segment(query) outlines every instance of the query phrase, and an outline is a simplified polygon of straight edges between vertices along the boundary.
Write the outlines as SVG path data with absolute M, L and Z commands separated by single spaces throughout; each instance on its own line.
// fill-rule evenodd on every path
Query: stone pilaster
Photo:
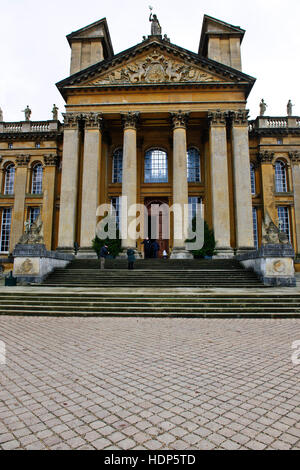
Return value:
M 217 247 L 217 257 L 224 258 L 233 257 L 233 252 L 230 241 L 230 218 L 229 195 L 228 169 L 227 152 L 226 123 L 227 113 L 219 111 L 213 111 L 208 113 L 208 117 L 210 122 L 210 136 L 209 134 L 210 148 L 211 176 L 212 206 L 212 212 L 213 226 Z
M 232 123 L 232 138 L 233 160 L 234 182 L 234 200 L 236 223 L 236 240 L 238 253 L 254 249 L 253 223 L 252 216 L 252 201 L 251 188 L 250 165 L 249 149 L 248 126 L 248 110 L 240 110 L 231 113 Z
M 274 194 L 275 189 L 274 184 L 274 166 L 273 168 L 274 152 L 264 151 L 257 155 L 257 159 L 261 166 L 262 192 L 264 215 L 267 211 L 269 215 L 273 221 L 273 222 L 277 224 L 277 218 L 278 218 Z
M 15 194 L 14 205 L 12 213 L 12 224 L 11 228 L 10 249 L 11 253 L 15 246 L 18 242 L 24 231 L 25 198 L 26 194 L 26 188 L 28 168 L 28 164 L 30 160 L 30 155 L 17 155 L 16 160 L 16 168 L 14 190 Z
M 64 139 L 63 146 L 62 169 L 61 194 L 60 203 L 59 231 L 58 242 L 58 249 L 66 251 L 72 251 L 74 246 L 76 230 L 77 210 L 78 186 L 79 154 L 79 119 L 82 117 L 76 113 L 66 113 L 64 116 Z
M 83 168 L 82 185 L 81 227 L 80 236 L 80 251 L 78 256 L 82 256 L 87 257 L 96 256 L 92 248 L 92 241 L 95 237 L 96 229 L 96 213 L 98 205 L 99 194 L 101 154 L 102 136 L 102 116 L 98 113 L 90 113 L 84 116 L 85 127 L 84 140 Z
M 293 187 L 294 195 L 294 204 L 295 218 L 296 232 L 297 244 L 296 251 L 298 258 L 300 255 L 300 152 L 293 152 L 289 154 L 292 164 Z
M 56 154 L 49 154 L 44 156 L 43 184 L 43 201 L 42 218 L 44 226 L 44 240 L 47 250 L 51 250 L 52 248 L 53 223 L 54 219 L 55 186 L 56 174 L 56 170 L 58 163 L 59 159 Z
M 175 209 L 173 218 L 174 236 L 174 243 L 171 258 L 190 258 L 192 257 L 191 253 L 187 252 L 185 241 L 188 235 L 188 221 L 187 212 L 184 208 L 188 206 L 188 192 L 187 169 L 187 153 L 186 130 L 189 114 L 180 111 L 177 113 L 172 113 L 171 116 L 173 127 L 173 205 Z M 178 206 L 178 215 L 176 212 Z
M 122 188 L 122 198 L 127 199 L 127 207 L 129 211 L 131 206 L 137 203 L 137 128 L 137 124 L 139 116 L 139 113 L 135 112 L 129 112 L 123 115 L 124 132 L 123 149 L 123 165 Z M 136 248 L 136 240 L 128 235 L 127 238 L 122 240 L 122 246 L 123 250 L 130 248 Z M 128 227 L 135 218 L 133 215 L 127 218 L 128 222 Z M 125 216 L 123 206 L 121 209 L 121 218 L 123 213 Z

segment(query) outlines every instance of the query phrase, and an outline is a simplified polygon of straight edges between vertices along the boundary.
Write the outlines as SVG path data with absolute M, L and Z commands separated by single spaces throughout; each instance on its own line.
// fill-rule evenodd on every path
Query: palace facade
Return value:
M 300 116 L 271 117 L 262 115 L 252 121 L 248 121 L 247 98 L 256 80 L 242 71 L 241 45 L 245 31 L 208 16 L 204 17 L 198 53 L 191 52 L 170 42 L 166 35 L 152 34 L 135 46 L 114 55 L 106 18 L 66 36 L 71 48 L 70 76 L 56 84 L 67 105 L 63 124 L 56 119 L 42 122 L 27 120 L 20 122 L 0 122 L 0 257 L 8 256 L 22 235 L 26 221 L 33 222 L 40 213 L 44 226 L 44 236 L 47 249 L 71 251 L 77 241 L 82 255 L 90 251 L 98 220 L 96 213 L 99 204 L 113 204 L 119 217 L 119 196 L 126 196 L 129 205 L 137 203 L 147 205 L 149 218 L 153 204 L 189 204 L 190 219 L 194 214 L 197 203 L 203 203 L 204 218 L 214 230 L 219 256 L 227 257 L 260 246 L 262 239 L 262 221 L 266 213 L 287 233 L 296 253 L 300 254 Z M 171 217 L 170 240 L 160 240 L 161 248 L 179 256 L 184 250 L 185 237 L 174 239 L 174 229 L 179 220 Z M 141 250 L 141 241 L 129 237 L 122 241 L 124 248 L 133 247 Z M 187 222 L 182 221 L 185 235 Z

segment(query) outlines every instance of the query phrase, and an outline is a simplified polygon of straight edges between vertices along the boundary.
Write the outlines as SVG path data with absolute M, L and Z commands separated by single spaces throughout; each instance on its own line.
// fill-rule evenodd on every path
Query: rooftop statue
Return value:
M 3 118 L 4 120 L 3 116 L 3 112 L 0 106 L 0 122 L 3 122 Z
M 259 106 L 260 106 L 260 116 L 264 116 L 265 113 L 268 105 L 265 103 L 264 99 L 262 99 Z
M 53 120 L 58 120 L 58 109 L 59 109 L 54 103 L 53 105 L 52 113 L 53 115 Z
M 27 106 L 22 112 L 24 112 L 25 116 L 25 120 L 28 121 L 30 120 L 30 117 L 32 112 L 28 105 Z
M 292 100 L 289 100 L 287 106 L 287 114 L 288 116 L 292 116 L 293 111 L 292 110 L 293 106 L 294 106 L 291 101 Z
M 150 11 L 150 15 L 149 20 L 151 23 L 151 35 L 161 35 L 162 33 L 161 27 L 158 19 L 156 15 L 152 15 L 152 11 L 153 9 L 150 5 L 149 7 Z

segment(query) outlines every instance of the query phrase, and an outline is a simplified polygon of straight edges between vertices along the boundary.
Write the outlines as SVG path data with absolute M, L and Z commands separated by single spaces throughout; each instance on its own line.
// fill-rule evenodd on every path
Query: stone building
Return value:
M 254 78 L 242 72 L 241 49 L 245 30 L 205 15 L 197 54 L 170 42 L 166 35 L 149 35 L 140 43 L 118 54 L 114 54 L 106 19 L 102 19 L 67 36 L 71 49 L 70 76 L 56 84 L 66 103 L 63 125 L 57 119 L 41 122 L 31 121 L 30 117 L 22 122 L 0 122 L 0 257 L 8 256 L 23 233 L 25 222 L 34 220 L 40 212 L 44 225 L 46 249 L 71 251 L 77 241 L 82 255 L 90 249 L 97 222 L 96 212 L 99 205 L 105 203 L 113 205 L 119 216 L 119 197 L 127 196 L 128 204 L 145 204 L 150 218 L 152 204 L 189 204 L 191 218 L 197 203 L 202 203 L 206 221 L 214 229 L 219 256 L 227 257 L 260 245 L 262 237 L 262 220 L 267 211 L 277 225 L 280 221 L 296 251 L 300 253 L 300 117 L 290 116 L 278 117 L 260 116 L 254 121 L 248 121 L 247 98 L 255 82 Z M 172 216 L 170 240 L 160 240 L 161 249 L 180 254 L 184 247 L 184 239 L 174 239 L 174 225 L 179 222 Z M 122 247 L 136 247 L 136 241 L 128 237 Z M 187 221 L 183 221 L 185 234 Z M 136 248 L 141 249 L 141 239 Z

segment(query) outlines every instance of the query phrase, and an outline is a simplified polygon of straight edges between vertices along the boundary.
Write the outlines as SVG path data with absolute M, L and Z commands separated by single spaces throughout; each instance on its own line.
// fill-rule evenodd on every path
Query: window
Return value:
M 279 160 L 278 160 L 275 165 L 275 186 L 276 192 L 287 192 L 287 180 L 286 165 L 283 161 Z
M 120 183 L 122 182 L 122 178 L 123 158 L 123 151 L 122 149 L 118 149 L 114 152 L 113 157 L 112 177 L 112 182 L 115 183 Z
M 255 248 L 258 248 L 258 232 L 257 215 L 257 210 L 254 206 L 252 209 L 253 224 L 253 228 L 254 244 Z
M 291 241 L 290 230 L 289 210 L 289 208 L 284 206 L 279 206 L 277 209 L 278 213 L 278 217 L 281 231 L 286 233 L 288 235 L 289 241 Z
M 1 228 L 0 247 L 0 251 L 3 252 L 9 252 L 10 233 L 11 223 L 11 209 L 9 208 L 4 208 L 2 211 Z
M 200 155 L 197 149 L 195 148 L 189 148 L 187 152 L 187 172 L 188 182 L 200 182 L 201 178 L 200 165 Z
M 167 154 L 164 150 L 158 149 L 151 149 L 146 153 L 145 158 L 145 170 L 144 177 L 145 183 L 168 183 L 168 161 Z
M 33 224 L 39 215 L 40 213 L 40 208 L 38 207 L 30 207 L 29 210 L 29 214 L 28 219 L 30 223 L 30 227 Z
M 116 221 L 117 228 L 119 228 L 120 224 L 120 197 L 112 197 L 111 200 L 111 207 L 113 207 L 115 211 Z
M 42 164 L 38 163 L 32 168 L 32 194 L 41 194 L 42 192 L 42 185 L 43 173 L 43 169 Z
M 40 148 L 41 146 L 41 145 L 38 141 L 35 145 L 36 148 Z
M 251 194 L 254 195 L 256 194 L 256 187 L 255 172 L 255 168 L 253 164 L 251 162 L 250 167 L 251 183 Z
M 283 139 L 279 138 L 277 140 L 277 144 L 280 145 L 284 144 L 283 143 Z
M 13 163 L 10 164 L 5 167 L 5 177 L 4 190 L 4 194 L 9 195 L 14 194 L 14 189 L 15 171 L 15 167 Z
M 202 217 L 203 215 L 202 197 L 189 197 L 188 200 L 188 220 L 190 225 L 192 221 L 195 216 L 196 216 L 197 210 L 200 207 L 197 205 L 201 205 L 200 209 L 202 212 Z
M 8 149 L 13 149 L 13 144 L 12 143 L 8 143 Z

